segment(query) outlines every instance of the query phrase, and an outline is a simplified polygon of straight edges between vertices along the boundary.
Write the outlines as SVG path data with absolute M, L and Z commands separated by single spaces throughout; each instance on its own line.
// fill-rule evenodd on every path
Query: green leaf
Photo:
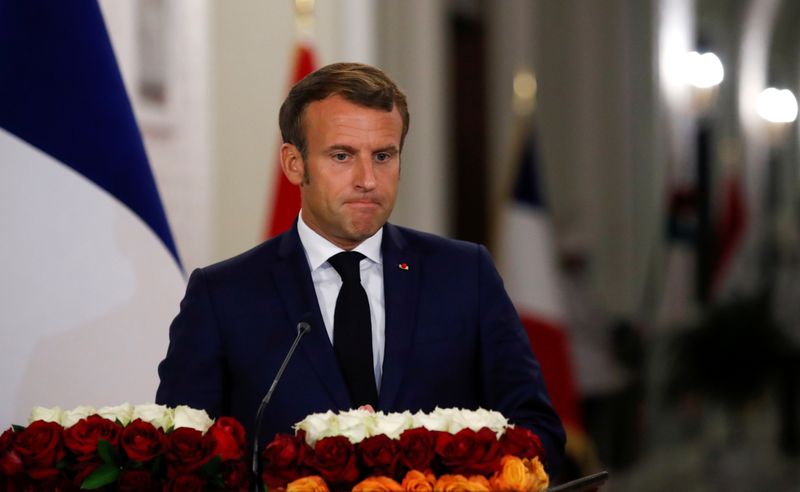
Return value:
M 106 464 L 115 466 L 119 466 L 118 462 L 119 460 L 116 452 L 110 442 L 103 440 L 99 440 L 97 448 L 99 456 Z
M 15 424 L 11 426 L 14 432 L 21 432 L 25 430 L 26 428 L 25 426 L 17 425 Z
M 104 464 L 99 467 L 86 478 L 81 485 L 81 489 L 86 489 L 91 490 L 99 488 L 112 483 L 117 480 L 120 474 L 120 468 L 117 466 L 109 464 Z

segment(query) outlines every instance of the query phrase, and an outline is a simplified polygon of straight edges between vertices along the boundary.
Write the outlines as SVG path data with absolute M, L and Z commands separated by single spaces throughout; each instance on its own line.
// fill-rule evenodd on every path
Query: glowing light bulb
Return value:
M 708 52 L 702 54 L 695 51 L 686 54 L 682 68 L 683 72 L 683 80 L 688 84 L 694 87 L 705 89 L 714 87 L 720 84 L 724 78 L 724 68 L 719 58 L 714 53 Z
M 779 89 L 771 87 L 762 91 L 756 99 L 756 109 L 758 114 L 767 121 L 773 123 L 790 123 L 796 120 L 798 113 L 798 106 L 797 101 L 793 93 L 787 89 Z
M 523 70 L 516 73 L 513 79 L 513 103 L 514 111 L 520 115 L 527 115 L 533 112 L 535 105 L 537 86 L 536 78 L 532 72 L 528 70 Z

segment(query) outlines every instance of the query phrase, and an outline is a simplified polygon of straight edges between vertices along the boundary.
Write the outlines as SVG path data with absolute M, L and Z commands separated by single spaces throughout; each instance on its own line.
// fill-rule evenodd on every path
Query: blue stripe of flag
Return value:
M 124 203 L 153 230 L 180 265 L 179 258 L 148 161 L 143 144 L 103 20 L 96 0 L 63 1 L 45 0 L 0 0 L 0 126 L 80 173 Z
M 514 182 L 513 197 L 517 201 L 533 207 L 545 207 L 545 202 L 542 191 L 538 169 L 538 152 L 533 131 L 528 130 L 525 135 L 518 165 L 516 178 Z

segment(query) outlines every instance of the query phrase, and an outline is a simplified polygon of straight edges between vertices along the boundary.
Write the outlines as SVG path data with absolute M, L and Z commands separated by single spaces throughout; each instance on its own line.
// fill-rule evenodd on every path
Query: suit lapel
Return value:
M 295 225 L 292 230 L 283 236 L 279 249 L 279 261 L 273 273 L 278 291 L 293 323 L 290 328 L 294 329 L 296 323 L 302 320 L 308 320 L 313 328 L 300 343 L 300 350 L 307 359 L 309 364 L 327 389 L 332 399 L 340 409 L 349 409 L 351 405 L 348 393 L 339 369 L 332 346 L 328 337 L 320 311 L 309 268 Z
M 421 264 L 418 253 L 409 248 L 399 229 L 387 223 L 384 228 L 383 245 L 383 265 L 385 304 L 385 347 L 382 378 L 379 399 L 378 409 L 388 412 L 392 410 L 405 372 L 413 342 L 419 291 L 419 281 Z

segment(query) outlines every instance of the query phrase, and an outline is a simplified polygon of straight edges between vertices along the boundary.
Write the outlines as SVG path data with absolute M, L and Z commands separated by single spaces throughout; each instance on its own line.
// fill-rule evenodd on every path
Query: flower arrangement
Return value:
M 0 435 L 0 490 L 68 490 L 105 488 L 123 491 L 160 490 L 247 490 L 251 484 L 251 473 L 247 463 L 245 430 L 238 421 L 225 417 L 212 421 L 204 411 L 182 406 L 171 408 L 153 404 L 137 405 L 124 404 L 119 406 L 97 409 L 83 406 L 67 411 L 57 408 L 34 408 L 27 427 L 13 426 Z
M 378 413 L 362 409 L 339 413 L 330 412 L 312 415 L 295 425 L 295 435 L 278 434 L 264 449 L 261 456 L 263 465 L 261 478 L 267 487 L 295 491 L 324 491 L 330 488 L 360 491 L 441 491 L 457 490 L 488 491 L 492 490 L 541 491 L 547 488 L 549 481 L 540 460 L 543 455 L 541 444 L 537 436 L 525 428 L 512 426 L 499 412 L 480 410 L 437 409 L 430 413 Z
M 268 488 L 292 491 L 319 491 L 347 489 L 358 491 L 494 490 L 541 491 L 548 487 L 548 478 L 541 463 L 542 449 L 538 437 L 527 429 L 510 425 L 500 413 L 482 410 L 437 409 L 430 413 L 379 413 L 362 409 L 339 413 L 314 414 L 295 425 L 295 435 L 278 434 L 262 452 L 263 473 L 260 478 Z M 211 420 L 205 411 L 182 406 L 171 408 L 154 404 L 136 405 L 125 404 L 97 409 L 84 406 L 65 411 L 58 408 L 33 408 L 27 427 L 13 426 L 0 435 L 0 490 L 61 490 L 96 489 L 126 491 L 157 490 L 247 490 L 253 485 L 244 427 L 232 417 Z

